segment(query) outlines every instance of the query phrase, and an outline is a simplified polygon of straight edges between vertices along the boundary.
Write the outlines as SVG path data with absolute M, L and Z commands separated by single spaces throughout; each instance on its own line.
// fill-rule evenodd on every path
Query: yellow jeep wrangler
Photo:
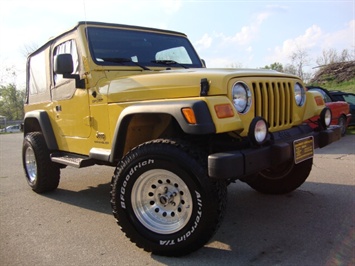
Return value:
M 294 76 L 273 71 L 240 69 L 208 69 L 184 34 L 178 32 L 133 26 L 92 22 L 79 22 L 75 27 L 52 39 L 30 55 L 27 62 L 27 97 L 25 105 L 24 134 L 22 160 L 28 184 L 37 193 L 52 191 L 58 187 L 61 169 L 70 166 L 81 168 L 97 164 L 114 166 L 115 170 L 112 178 L 111 202 L 114 216 L 122 230 L 133 243 L 147 251 L 166 256 L 178 256 L 187 254 L 201 247 L 209 241 L 221 223 L 227 199 L 227 185 L 237 180 L 245 182 L 260 193 L 277 194 L 289 193 L 303 184 L 311 171 L 314 148 L 323 147 L 341 138 L 339 127 L 329 128 L 332 113 L 325 107 L 321 96 L 315 92 L 307 92 L 301 80 Z M 303 122 L 316 115 L 321 116 L 315 131 Z

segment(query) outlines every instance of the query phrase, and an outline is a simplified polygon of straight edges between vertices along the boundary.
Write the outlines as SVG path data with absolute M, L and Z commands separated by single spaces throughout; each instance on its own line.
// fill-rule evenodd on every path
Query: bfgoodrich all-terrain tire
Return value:
M 206 172 L 205 162 L 206 158 L 190 146 L 179 141 L 165 140 L 154 140 L 141 145 L 133 149 L 119 162 L 112 180 L 111 202 L 114 215 L 122 230 L 133 243 L 147 251 L 156 254 L 168 256 L 180 256 L 185 255 L 201 247 L 210 240 L 221 222 L 226 204 L 227 192 L 225 181 L 211 181 Z
M 267 194 L 285 194 L 290 192 L 296 189 L 303 184 L 309 175 L 312 168 L 313 159 L 309 159 L 298 164 L 296 164 L 292 161 L 287 162 L 281 165 L 274 169 L 268 169 L 263 171 L 251 178 L 246 181 L 250 186 L 259 192 Z
M 23 164 L 27 181 L 32 190 L 38 193 L 42 193 L 54 190 L 58 187 L 59 182 L 60 178 L 60 169 L 58 164 L 54 163 L 50 160 L 49 152 L 44 138 L 41 132 L 33 132 L 26 135 L 23 142 L 23 147 L 22 154 Z

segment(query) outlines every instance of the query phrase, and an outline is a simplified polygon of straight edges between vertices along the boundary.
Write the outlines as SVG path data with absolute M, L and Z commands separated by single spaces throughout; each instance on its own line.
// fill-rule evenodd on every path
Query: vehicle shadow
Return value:
M 77 191 L 65 189 L 66 188 L 60 188 L 50 193 L 43 194 L 45 197 L 64 203 L 94 211 L 106 214 L 112 214 L 112 211 L 110 203 L 110 189 L 111 191 L 110 182 L 105 184 L 100 184 L 94 187 L 92 186 L 88 187 L 85 189 Z

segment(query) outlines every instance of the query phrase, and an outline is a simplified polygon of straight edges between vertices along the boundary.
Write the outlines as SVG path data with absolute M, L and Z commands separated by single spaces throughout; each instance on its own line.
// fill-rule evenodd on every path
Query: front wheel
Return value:
M 212 182 L 206 173 L 205 161 L 207 157 L 201 156 L 189 146 L 183 143 L 170 140 L 155 140 L 141 145 L 134 149 L 125 156 L 118 165 L 112 180 L 111 202 L 114 215 L 123 232 L 125 232 L 128 238 L 138 246 L 149 252 L 160 255 L 171 256 L 178 256 L 185 255 L 203 246 L 213 235 L 221 222 L 226 204 L 226 184 L 222 181 Z
M 269 194 L 285 194 L 291 192 L 296 189 L 303 184 L 309 175 L 312 168 L 313 159 L 309 159 L 298 164 L 296 164 L 292 161 L 287 162 L 273 169 L 267 169 L 263 171 L 252 177 L 246 181 L 248 185 L 257 191 L 262 193 Z

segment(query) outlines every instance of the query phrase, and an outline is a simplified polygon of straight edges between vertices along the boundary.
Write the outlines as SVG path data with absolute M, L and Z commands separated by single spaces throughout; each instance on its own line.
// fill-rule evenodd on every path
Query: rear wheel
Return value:
M 296 189 L 303 184 L 309 175 L 312 168 L 313 159 L 309 159 L 298 164 L 296 164 L 292 161 L 287 162 L 275 168 L 271 169 L 267 169 L 259 173 L 246 181 L 248 185 L 259 192 L 267 194 L 285 194 L 291 192 Z
M 139 247 L 156 254 L 168 256 L 178 256 L 185 255 L 203 246 L 214 234 L 221 222 L 226 204 L 227 196 L 226 184 L 222 181 L 214 182 L 207 176 L 205 164 L 206 157 L 200 156 L 198 152 L 191 151 L 191 146 L 173 140 L 154 140 L 141 145 L 134 149 L 125 156 L 118 165 L 112 180 L 112 205 L 114 215 L 123 232 Z
M 44 138 L 42 133 L 38 132 L 33 132 L 26 135 L 23 142 L 22 156 L 23 164 L 24 169 L 28 184 L 34 191 L 38 193 L 42 193 L 54 190 L 58 187 L 59 182 L 60 178 L 60 169 L 58 164 L 54 163 L 50 160 L 49 152 Z

